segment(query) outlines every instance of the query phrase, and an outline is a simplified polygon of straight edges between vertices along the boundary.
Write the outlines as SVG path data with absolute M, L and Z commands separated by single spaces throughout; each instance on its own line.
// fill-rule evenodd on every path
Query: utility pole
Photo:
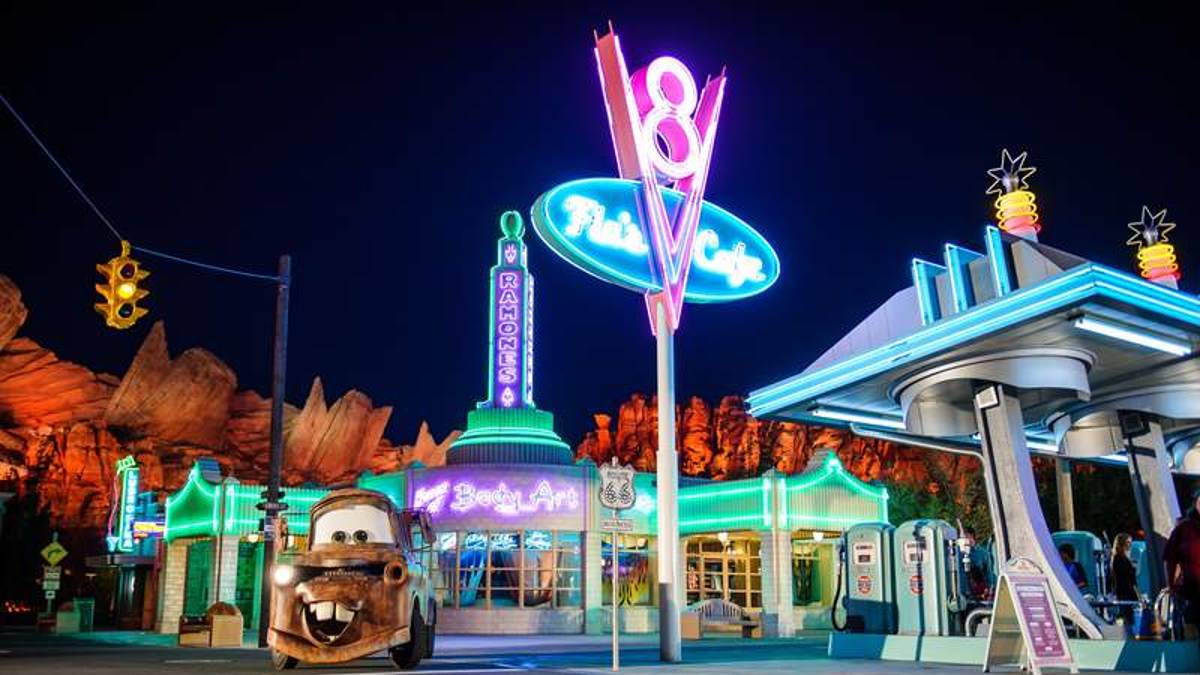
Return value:
M 270 427 L 270 449 L 268 487 L 262 494 L 263 500 L 257 507 L 263 511 L 263 558 L 258 633 L 259 648 L 268 646 L 267 641 L 271 610 L 272 576 L 271 571 L 274 563 L 275 541 L 278 531 L 278 513 L 286 508 L 282 502 L 281 477 L 283 454 L 283 410 L 285 391 L 286 359 L 291 272 L 291 257 L 285 254 L 280 257 L 277 285 L 275 327 L 272 362 L 273 368 Z

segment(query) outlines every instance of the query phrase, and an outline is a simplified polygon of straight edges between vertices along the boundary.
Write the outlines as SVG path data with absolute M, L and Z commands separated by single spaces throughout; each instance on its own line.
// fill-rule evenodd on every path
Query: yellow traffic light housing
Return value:
M 140 282 L 149 276 L 149 272 L 143 269 L 138 261 L 131 257 L 131 247 L 128 241 L 121 241 L 121 254 L 105 263 L 96 265 L 105 282 L 95 286 L 97 292 L 104 298 L 103 302 L 96 303 L 94 307 L 105 319 L 107 326 L 118 329 L 127 329 L 148 313 L 147 309 L 138 306 L 138 302 L 149 295 L 149 291 L 140 287 Z

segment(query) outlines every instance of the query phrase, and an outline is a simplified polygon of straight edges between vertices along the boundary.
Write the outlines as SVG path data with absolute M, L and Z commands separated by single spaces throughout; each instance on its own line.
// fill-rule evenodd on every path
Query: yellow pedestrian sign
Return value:
M 64 558 L 68 555 L 68 551 L 57 541 L 53 541 L 40 551 L 43 558 L 51 565 L 56 565 Z

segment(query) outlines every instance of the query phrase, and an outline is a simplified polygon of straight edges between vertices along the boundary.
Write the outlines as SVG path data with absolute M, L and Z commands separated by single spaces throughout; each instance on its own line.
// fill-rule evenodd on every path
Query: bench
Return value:
M 706 630 L 740 630 L 743 638 L 763 638 L 762 625 L 760 620 L 735 603 L 723 599 L 711 598 L 691 605 L 681 616 L 681 638 L 697 640 L 701 639 Z

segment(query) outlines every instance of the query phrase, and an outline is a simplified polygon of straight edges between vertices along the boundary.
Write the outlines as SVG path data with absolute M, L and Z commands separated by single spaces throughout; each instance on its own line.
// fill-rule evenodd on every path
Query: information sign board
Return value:
M 1025 558 L 1016 558 L 1004 566 L 997 584 L 994 608 L 985 656 L 984 671 L 990 671 L 993 666 L 1019 666 L 1035 675 L 1040 675 L 1045 668 L 1065 669 L 1077 674 L 1078 668 L 1072 653 L 1045 574 L 1032 561 Z

